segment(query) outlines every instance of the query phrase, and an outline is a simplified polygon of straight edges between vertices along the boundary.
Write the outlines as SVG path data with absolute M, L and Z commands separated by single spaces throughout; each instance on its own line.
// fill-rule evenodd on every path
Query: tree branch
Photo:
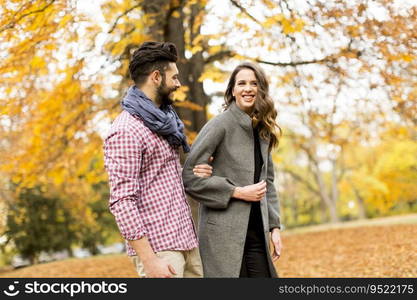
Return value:
M 4 31 L 12 28 L 19 22 L 24 18 L 30 15 L 43 12 L 56 1 L 54 0 L 52 0 L 42 8 L 26 13 L 22 15 L 16 20 L 12 21 L 1 28 L 0 29 L 0 33 Z
M 278 62 L 273 62 L 260 59 L 256 58 L 257 59 L 248 58 L 258 63 L 284 67 L 289 66 L 294 66 L 311 64 L 329 62 L 334 61 L 340 56 L 349 52 L 354 53 L 357 57 L 361 57 L 361 52 L 351 49 L 352 39 L 351 39 L 347 47 L 342 49 L 339 53 L 327 56 L 321 59 L 317 59 L 302 61 L 284 63 Z M 262 26 L 262 23 L 253 16 L 243 7 L 235 0 L 230 0 L 233 5 L 241 10 L 241 12 L 248 16 L 251 19 L 258 24 Z M 290 12 L 291 10 L 286 2 L 287 1 L 283 1 L 287 7 Z M 216 60 L 215 59 L 208 61 L 210 62 Z M 290 38 L 294 41 L 290 36 Z
M 320 196 L 320 194 L 318 190 L 313 187 L 310 183 L 299 175 L 297 174 L 293 171 L 289 169 L 285 168 L 284 167 L 283 171 L 289 174 L 297 181 L 298 181 L 306 186 L 310 191 L 319 196 Z
M 347 53 L 351 53 L 355 54 L 358 59 L 362 55 L 361 51 L 358 51 L 350 48 L 350 42 L 348 46 L 348 47 L 341 49 L 340 53 L 330 55 L 325 57 L 321 59 L 317 59 L 302 61 L 290 62 L 286 63 L 276 62 L 267 61 L 259 59 L 252 59 L 259 63 L 277 66 L 283 66 L 281 67 L 290 66 L 294 66 L 310 64 L 318 63 L 333 62 L 339 57 L 346 54 Z
M 304 61 L 293 62 L 283 63 L 279 62 L 275 62 L 267 61 L 259 59 L 255 59 L 255 61 L 262 64 L 266 64 L 275 66 L 279 66 L 283 67 L 288 66 L 294 66 L 310 64 L 326 62 L 329 61 L 328 57 L 321 59 L 316 59 Z
M 261 22 L 254 17 L 243 7 L 236 1 L 234 0 L 230 0 L 232 4 L 238 8 L 238 9 L 242 11 L 241 12 L 245 14 L 251 19 L 258 24 L 262 26 L 262 22 Z
M 204 63 L 207 64 L 212 62 L 221 60 L 225 58 L 229 58 L 233 57 L 236 53 L 230 50 L 222 50 L 210 56 L 205 59 Z
M 316 59 L 304 61 L 288 62 L 273 62 L 264 60 L 257 58 L 253 58 L 246 56 L 247 59 L 254 61 L 258 63 L 271 65 L 276 66 L 284 67 L 289 66 L 294 66 L 310 64 L 327 62 L 329 61 L 333 61 L 335 56 L 336 55 L 332 55 L 326 57 L 322 59 Z M 205 59 L 205 63 L 209 63 L 227 58 L 233 57 L 233 56 L 237 54 L 233 51 L 229 50 L 224 50 L 219 52 L 212 55 Z
M 254 61 L 258 63 L 265 64 L 282 67 L 291 66 L 295 67 L 295 66 L 311 64 L 319 63 L 323 63 L 333 61 L 341 55 L 346 53 L 347 49 L 343 49 L 337 54 L 330 55 L 321 59 L 316 59 L 303 61 L 287 62 L 276 62 L 268 61 L 257 58 L 245 57 L 250 60 Z M 212 55 L 205 59 L 205 63 L 209 63 L 227 58 L 233 57 L 236 53 L 230 50 L 223 50 L 219 52 Z M 361 53 L 355 53 L 359 57 Z M 354 52 L 352 49 L 350 52 Z
M 113 24 L 111 28 L 107 33 L 109 34 L 112 33 L 118 24 L 118 23 L 121 18 L 129 13 L 135 9 L 141 6 L 141 4 L 138 4 L 130 8 L 118 16 Z

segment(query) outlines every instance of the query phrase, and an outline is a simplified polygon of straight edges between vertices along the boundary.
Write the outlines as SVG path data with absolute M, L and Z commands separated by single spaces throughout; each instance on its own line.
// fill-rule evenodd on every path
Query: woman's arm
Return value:
M 281 228 L 280 220 L 279 203 L 277 194 L 274 183 L 274 167 L 271 154 L 269 153 L 268 157 L 267 184 L 267 190 L 266 194 L 268 210 L 269 220 L 269 229 L 271 230 L 274 228 Z
M 279 203 L 277 194 L 274 183 L 274 168 L 271 154 L 269 152 L 268 159 L 267 186 L 267 201 L 269 221 L 269 229 L 271 232 L 271 240 L 273 248 L 272 256 L 272 260 L 275 261 L 280 258 L 283 246 L 282 245 L 280 230 L 281 226 L 280 222 Z
M 204 204 L 209 207 L 222 209 L 227 207 L 235 189 L 235 184 L 228 178 L 217 176 L 206 177 L 206 178 L 196 176 L 193 172 L 193 168 L 195 165 L 208 163 L 211 156 L 215 153 L 216 149 L 223 139 L 225 134 L 224 128 L 218 124 L 217 120 L 213 120 L 204 126 L 197 137 L 185 162 L 182 175 L 184 183 L 185 191 L 194 199 Z
M 211 208 L 223 209 L 227 208 L 231 197 L 250 202 L 259 201 L 264 197 L 266 190 L 266 183 L 262 182 L 241 187 L 236 184 L 229 178 L 218 176 L 214 176 L 203 178 L 193 171 L 193 166 L 199 164 L 203 164 L 211 161 L 211 157 L 216 156 L 216 150 L 225 137 L 225 128 L 215 119 L 208 123 L 203 128 L 197 137 L 187 158 L 183 170 L 183 179 L 186 192 L 196 200 Z

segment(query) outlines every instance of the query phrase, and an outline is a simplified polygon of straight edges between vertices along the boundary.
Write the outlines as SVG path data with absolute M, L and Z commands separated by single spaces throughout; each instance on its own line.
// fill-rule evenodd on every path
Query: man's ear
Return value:
M 152 82 L 156 84 L 159 84 L 162 78 L 162 77 L 159 70 L 154 70 L 150 75 Z

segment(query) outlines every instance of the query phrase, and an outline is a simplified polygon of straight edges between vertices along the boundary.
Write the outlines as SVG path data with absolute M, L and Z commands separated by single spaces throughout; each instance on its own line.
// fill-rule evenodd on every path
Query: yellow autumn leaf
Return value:
M 176 101 L 175 106 L 180 107 L 187 108 L 196 111 L 202 111 L 203 109 L 203 107 L 202 106 L 197 104 L 186 100 L 181 102 L 177 102 Z
M 195 45 L 197 46 L 193 46 L 191 49 L 191 53 L 194 54 L 203 50 L 202 46 L 200 45 Z
M 410 62 L 412 62 L 414 60 L 415 56 L 411 54 L 405 53 L 406 54 L 402 54 L 400 57 L 403 61 Z
M 187 93 L 189 89 L 187 86 L 184 85 L 179 88 L 173 93 L 173 99 L 175 99 L 175 101 L 179 101 L 180 102 L 185 101 L 186 97 L 187 97 Z
M 176 10 L 172 13 L 172 17 L 177 18 L 181 17 L 180 16 L 180 13 Z
M 45 60 L 43 60 L 45 59 L 39 56 L 35 56 L 35 58 L 34 56 L 30 63 L 31 67 L 36 68 L 43 68 L 46 64 Z

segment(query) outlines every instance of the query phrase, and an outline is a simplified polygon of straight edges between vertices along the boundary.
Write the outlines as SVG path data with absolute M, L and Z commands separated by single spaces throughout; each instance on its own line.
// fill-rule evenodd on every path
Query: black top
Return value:
M 260 144 L 260 140 L 258 131 L 255 127 L 253 130 L 254 140 L 254 156 L 255 166 L 254 179 L 254 183 L 258 183 L 260 178 L 261 170 L 263 165 L 263 161 L 261 153 Z
M 260 178 L 261 170 L 263 165 L 263 161 L 261 153 L 260 142 L 259 134 L 257 128 L 253 128 L 254 142 L 254 159 L 255 163 L 254 178 L 254 183 L 258 183 Z M 262 218 L 261 214 L 260 205 L 260 201 L 256 202 L 252 202 L 248 228 L 248 230 L 253 230 L 263 232 Z

